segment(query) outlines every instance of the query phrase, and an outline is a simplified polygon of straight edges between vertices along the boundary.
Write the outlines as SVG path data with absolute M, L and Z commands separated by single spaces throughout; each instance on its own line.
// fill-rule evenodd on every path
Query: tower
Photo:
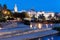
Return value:
M 14 12 L 18 12 L 17 5 L 15 4 L 14 8 Z

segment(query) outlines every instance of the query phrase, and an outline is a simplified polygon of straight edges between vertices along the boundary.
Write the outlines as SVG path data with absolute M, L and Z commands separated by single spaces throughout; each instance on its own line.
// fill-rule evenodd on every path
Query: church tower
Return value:
M 18 12 L 17 5 L 15 4 L 14 8 L 14 12 Z

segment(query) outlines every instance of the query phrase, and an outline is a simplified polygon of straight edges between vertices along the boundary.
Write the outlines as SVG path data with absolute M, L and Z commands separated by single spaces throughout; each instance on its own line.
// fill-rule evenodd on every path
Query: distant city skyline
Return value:
M 37 11 L 41 11 L 42 10 L 48 12 L 46 11 L 56 12 L 60 12 L 60 0 L 0 0 L 0 3 L 1 5 L 6 4 L 8 8 L 8 9 L 13 10 L 14 10 L 15 3 L 17 6 L 19 11 L 22 10 L 28 10 L 33 9 Z

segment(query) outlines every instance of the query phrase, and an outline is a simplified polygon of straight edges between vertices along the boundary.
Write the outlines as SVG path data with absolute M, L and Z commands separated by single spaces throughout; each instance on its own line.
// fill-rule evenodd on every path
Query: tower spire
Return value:
M 14 8 L 14 12 L 18 12 L 17 5 L 15 4 Z

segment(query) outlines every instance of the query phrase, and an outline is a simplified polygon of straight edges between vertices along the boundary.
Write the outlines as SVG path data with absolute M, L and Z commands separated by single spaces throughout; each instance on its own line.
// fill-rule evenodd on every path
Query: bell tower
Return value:
M 17 5 L 15 4 L 14 8 L 14 12 L 18 12 Z

